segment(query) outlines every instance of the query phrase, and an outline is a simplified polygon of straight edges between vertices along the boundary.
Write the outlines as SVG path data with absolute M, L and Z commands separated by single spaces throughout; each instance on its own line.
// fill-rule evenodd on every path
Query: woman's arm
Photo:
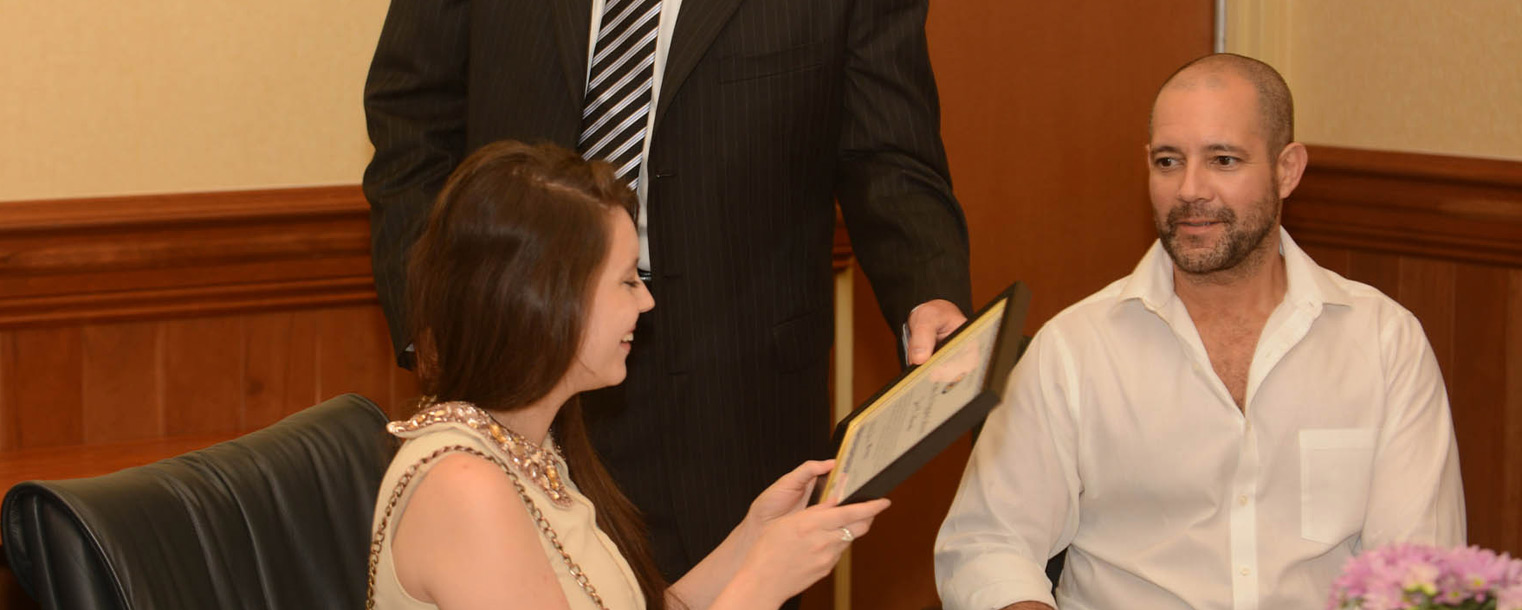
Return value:
M 723 588 L 733 580 L 741 565 L 747 552 L 759 537 L 761 526 L 747 516 L 719 545 L 680 579 L 671 585 L 667 592 L 668 607 L 676 609 L 701 610 L 711 607 Z
M 542 549 L 538 532 L 510 479 L 495 464 L 473 456 L 456 454 L 442 458 L 419 482 L 397 527 L 392 545 L 397 578 L 408 595 L 446 610 L 521 608 L 570 609 L 554 571 Z
M 833 466 L 833 461 L 805 463 L 781 478 L 758 497 L 745 518 L 720 545 L 669 590 L 667 595 L 692 610 L 776 609 L 785 600 L 799 593 L 830 572 L 849 543 L 841 528 L 849 528 L 854 538 L 866 535 L 874 516 L 889 506 L 886 499 L 839 507 L 828 501 L 812 507 L 805 507 L 816 480 Z

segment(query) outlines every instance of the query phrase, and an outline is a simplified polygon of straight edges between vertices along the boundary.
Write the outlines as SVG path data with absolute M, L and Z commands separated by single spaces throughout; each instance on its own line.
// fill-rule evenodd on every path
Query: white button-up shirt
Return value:
M 1003 403 L 990 414 L 936 544 L 935 570 L 940 595 L 948 610 L 983 610 L 1028 600 L 1055 604 L 1042 568 L 1049 557 L 1069 549 L 1056 598 L 1064 610 L 1132 608 L 1320 608 L 1346 559 L 1363 549 L 1402 539 L 1453 546 L 1465 541 L 1464 504 L 1448 400 L 1433 352 L 1414 316 L 1379 291 L 1320 268 L 1281 230 L 1288 291 L 1261 331 L 1249 372 L 1244 413 L 1217 376 L 1185 305 L 1174 295 L 1172 261 L 1156 242 L 1134 273 L 1062 312 L 1042 328 L 1010 378 Z

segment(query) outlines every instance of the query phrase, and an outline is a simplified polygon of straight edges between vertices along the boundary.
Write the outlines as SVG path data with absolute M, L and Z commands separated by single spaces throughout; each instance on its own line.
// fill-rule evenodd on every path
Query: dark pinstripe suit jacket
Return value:
M 964 216 L 952 194 L 939 131 L 939 108 L 923 32 L 928 0 L 683 0 L 665 70 L 649 157 L 648 219 L 656 308 L 644 318 L 625 386 L 588 399 L 595 441 L 621 484 L 646 513 L 663 570 L 678 574 L 722 540 L 760 489 L 801 460 L 827 453 L 828 355 L 832 340 L 832 201 L 838 198 L 860 263 L 870 279 L 890 326 L 897 330 L 915 304 L 944 297 L 969 310 L 968 246 Z M 573 148 L 579 131 L 587 58 L 590 0 L 393 0 L 364 92 L 369 128 L 376 151 L 363 182 L 371 206 L 375 275 L 397 349 L 410 342 L 400 328 L 404 253 L 445 177 L 468 152 L 497 139 L 548 140 Z

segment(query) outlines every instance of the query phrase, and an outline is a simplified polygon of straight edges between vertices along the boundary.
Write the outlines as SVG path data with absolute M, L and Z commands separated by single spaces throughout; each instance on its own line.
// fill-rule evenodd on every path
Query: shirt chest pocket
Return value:
M 1299 432 L 1302 538 L 1327 544 L 1336 544 L 1360 530 L 1365 516 L 1373 468 L 1376 434 L 1375 428 L 1305 429 Z

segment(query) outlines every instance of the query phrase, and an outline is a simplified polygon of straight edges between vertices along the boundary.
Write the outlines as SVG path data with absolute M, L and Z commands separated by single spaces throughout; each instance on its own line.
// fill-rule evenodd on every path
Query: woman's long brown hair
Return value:
M 572 152 L 553 145 L 531 146 L 516 142 L 498 142 L 475 151 L 451 174 L 412 251 L 408 267 L 409 317 L 416 341 L 421 390 L 439 401 L 466 401 L 494 411 L 519 409 L 547 395 L 569 370 L 580 344 L 590 303 L 591 287 L 607 257 L 610 238 L 609 210 L 637 214 L 637 198 L 605 162 L 587 162 Z M 645 528 L 636 508 L 619 490 L 589 443 L 577 398 L 572 398 L 558 413 L 552 426 L 578 488 L 597 506 L 597 525 L 615 542 L 632 567 L 650 609 L 664 610 L 666 583 L 651 558 Z

